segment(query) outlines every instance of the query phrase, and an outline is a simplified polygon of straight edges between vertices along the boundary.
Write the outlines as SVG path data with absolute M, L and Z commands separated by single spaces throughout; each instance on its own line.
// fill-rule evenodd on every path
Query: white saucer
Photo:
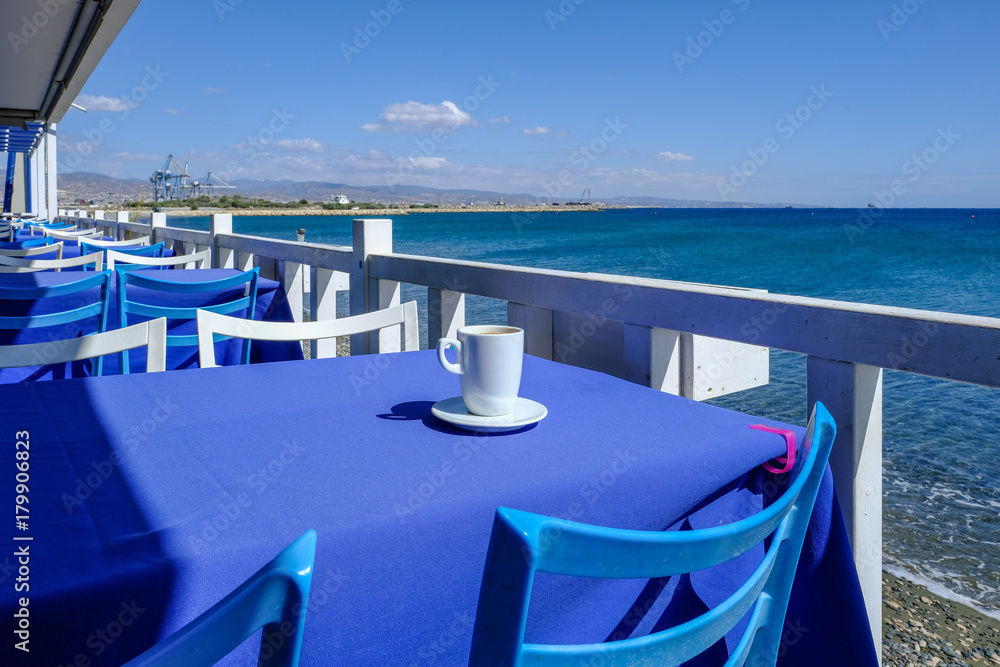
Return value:
M 433 414 L 440 419 L 466 430 L 493 433 L 500 433 L 518 430 L 542 420 L 547 414 L 547 409 L 540 403 L 520 397 L 517 398 L 513 412 L 506 415 L 491 417 L 476 415 L 468 412 L 462 397 L 458 396 L 441 401 L 433 405 L 431 409 Z

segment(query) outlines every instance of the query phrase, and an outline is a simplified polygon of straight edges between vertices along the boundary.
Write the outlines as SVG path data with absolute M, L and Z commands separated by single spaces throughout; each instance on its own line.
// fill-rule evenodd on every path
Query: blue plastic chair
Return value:
M 164 241 L 150 245 L 113 247 L 113 250 L 120 253 L 141 256 L 162 258 L 164 251 Z M 108 248 L 87 243 L 85 240 L 80 240 L 81 254 L 87 254 L 100 251 L 103 252 L 103 258 L 106 265 L 107 263 L 107 252 Z M 137 266 L 136 269 L 143 268 Z
M 43 314 L 13 316 L 9 315 L 0 316 L 0 330 L 18 330 L 28 328 L 47 327 L 71 324 L 90 318 L 98 317 L 96 331 L 87 333 L 104 333 L 107 329 L 111 271 L 103 271 L 62 285 L 21 287 L 7 286 L 0 287 L 0 305 L 5 301 L 18 302 L 34 301 L 42 298 L 71 296 L 95 288 L 100 288 L 99 296 L 96 301 L 72 309 Z M 101 375 L 103 370 L 103 357 L 98 357 L 94 366 L 95 375 Z M 70 338 L 74 332 L 68 332 L 58 338 Z
M 128 325 L 128 315 L 132 314 L 151 319 L 165 316 L 168 320 L 195 320 L 199 309 L 225 314 L 246 310 L 246 319 L 253 319 L 255 312 L 259 267 L 228 278 L 193 282 L 179 282 L 154 278 L 135 270 L 140 267 L 126 267 L 115 270 L 117 285 L 117 305 L 119 316 L 119 326 L 124 327 Z M 185 307 L 157 305 L 129 300 L 128 285 L 167 293 L 182 294 L 208 293 L 246 286 L 243 296 L 226 302 Z M 167 346 L 198 346 L 197 332 L 190 334 L 167 334 Z M 250 340 L 244 340 L 240 363 L 248 365 L 250 356 Z M 128 372 L 129 365 L 128 352 L 120 354 L 120 365 L 124 373 Z
M 603 528 L 505 508 L 497 509 L 487 556 L 472 642 L 470 666 L 561 665 L 679 665 L 705 651 L 727 634 L 753 607 L 747 627 L 725 666 L 739 667 L 752 655 L 754 665 L 775 665 L 787 605 L 805 533 L 836 433 L 836 425 L 824 406 L 817 402 L 786 492 L 763 511 L 732 524 L 690 531 L 658 532 Z M 536 571 L 575 576 L 622 579 L 666 577 L 704 569 L 736 558 L 773 534 L 762 561 L 746 582 L 728 599 L 693 620 L 653 634 L 618 641 L 581 645 L 524 644 L 523 639 L 533 578 Z
M 182 629 L 127 663 L 123 667 L 207 667 L 216 663 L 231 652 L 259 629 L 263 628 L 258 667 L 294 667 L 298 664 L 314 561 L 317 535 L 311 528 L 233 592 Z M 265 643 L 264 638 L 275 632 L 282 632 L 285 639 L 276 649 Z M 290 637 L 283 631 L 290 627 L 295 629 Z

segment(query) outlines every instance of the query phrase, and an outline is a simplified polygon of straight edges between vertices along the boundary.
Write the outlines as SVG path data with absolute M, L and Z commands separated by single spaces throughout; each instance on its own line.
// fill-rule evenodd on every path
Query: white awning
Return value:
M 6 133 L 7 146 L 24 146 L 22 140 L 34 131 L 32 123 L 59 122 L 109 47 L 141 0 L 1 0 L 0 5 L 0 19 L 6 44 L 0 47 L 0 125 L 21 129 L 25 135 L 11 130 Z

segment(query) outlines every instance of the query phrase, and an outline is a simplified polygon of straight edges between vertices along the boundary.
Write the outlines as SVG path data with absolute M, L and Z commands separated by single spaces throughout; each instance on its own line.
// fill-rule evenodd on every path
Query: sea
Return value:
M 1000 318 L 1000 210 L 930 209 L 647 209 L 529 213 L 420 213 L 393 218 L 393 245 L 395 252 L 543 268 L 606 273 L 765 289 L 776 293 Z M 887 370 L 884 375 L 883 506 L 884 562 L 886 569 L 1000 619 L 1000 391 Z M 806 363 L 803 355 L 772 350 L 769 385 L 712 400 L 713 404 L 791 423 L 806 423 Z M 351 216 L 234 216 L 234 232 L 294 241 L 297 229 L 306 229 L 306 241 L 351 245 Z M 467 320 L 470 324 L 505 321 L 505 304 L 490 299 L 468 297 Z M 169 225 L 207 230 L 209 217 L 169 218 Z M 426 300 L 426 289 L 404 286 L 403 299 Z

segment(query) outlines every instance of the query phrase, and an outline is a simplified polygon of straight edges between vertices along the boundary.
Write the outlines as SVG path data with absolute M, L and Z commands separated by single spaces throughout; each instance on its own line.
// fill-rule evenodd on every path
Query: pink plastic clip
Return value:
M 796 446 L 796 436 L 792 430 L 773 427 L 761 424 L 749 425 L 749 428 L 753 429 L 773 433 L 780 435 L 785 439 L 787 451 L 786 455 L 776 457 L 775 462 L 782 465 L 781 469 L 768 462 L 762 465 L 769 472 L 778 474 L 790 472 L 795 465 L 797 447 Z

